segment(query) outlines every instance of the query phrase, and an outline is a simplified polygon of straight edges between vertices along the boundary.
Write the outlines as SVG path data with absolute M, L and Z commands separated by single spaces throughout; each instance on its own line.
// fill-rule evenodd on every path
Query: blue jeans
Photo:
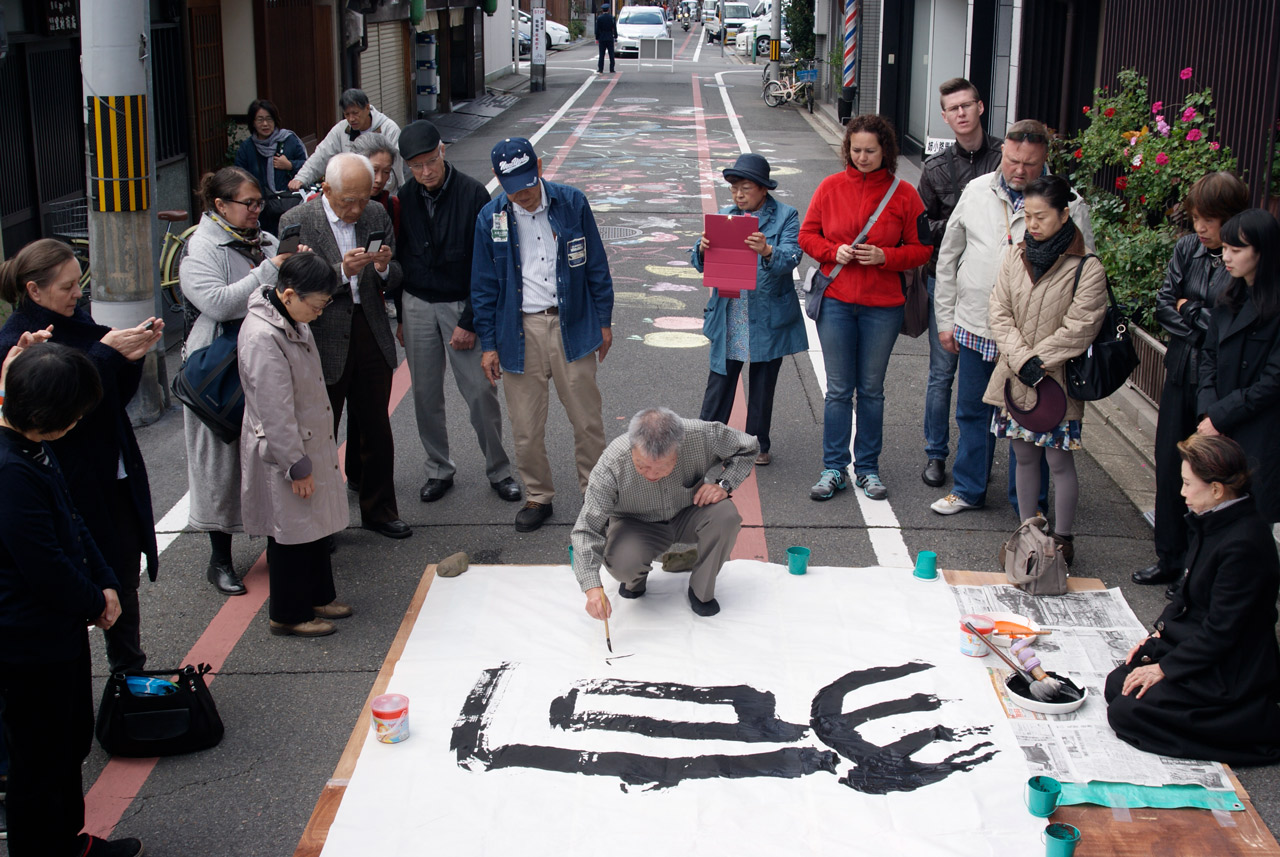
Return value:
M 958 356 L 944 349 L 939 342 L 937 324 L 933 306 L 935 278 L 929 277 L 927 281 L 927 290 L 929 297 L 929 362 L 927 386 L 925 397 L 924 430 L 926 457 L 930 459 L 947 460 L 949 453 L 950 402 L 957 368 Z
M 996 363 L 982 361 L 980 353 L 961 344 L 958 357 L 957 392 L 955 415 L 959 434 L 953 470 L 953 493 L 967 503 L 977 506 L 984 505 L 995 445 L 995 437 L 990 430 L 994 408 L 982 401 Z
M 854 452 L 855 475 L 878 474 L 878 460 L 883 443 L 884 381 L 890 356 L 903 321 L 904 307 L 873 307 L 846 303 L 829 298 L 823 300 L 816 325 L 823 352 L 827 381 L 824 409 L 823 444 L 823 469 L 845 470 L 851 462 L 850 451 L 855 391 L 857 428 Z

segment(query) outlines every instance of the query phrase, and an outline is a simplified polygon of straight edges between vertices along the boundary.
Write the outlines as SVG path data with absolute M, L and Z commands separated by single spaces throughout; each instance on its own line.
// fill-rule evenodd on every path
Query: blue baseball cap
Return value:
M 508 195 L 535 186 L 538 181 L 538 157 L 530 141 L 524 138 L 517 137 L 504 139 L 495 145 L 491 152 L 492 167 L 503 189 Z

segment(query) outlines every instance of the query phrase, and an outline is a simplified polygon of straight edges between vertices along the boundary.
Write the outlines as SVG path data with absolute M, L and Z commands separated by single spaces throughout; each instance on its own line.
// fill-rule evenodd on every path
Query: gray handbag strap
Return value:
M 890 186 L 867 222 L 852 243 L 855 246 L 864 242 L 870 231 L 890 201 L 901 181 L 899 177 L 895 176 Z M 837 264 L 827 276 L 833 280 L 843 268 L 844 264 Z

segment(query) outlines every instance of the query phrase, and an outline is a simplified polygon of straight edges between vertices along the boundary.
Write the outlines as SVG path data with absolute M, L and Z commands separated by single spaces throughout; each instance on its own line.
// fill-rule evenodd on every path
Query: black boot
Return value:
M 247 590 L 231 564 L 211 561 L 207 570 L 207 579 L 214 587 L 224 594 L 233 596 L 246 594 Z

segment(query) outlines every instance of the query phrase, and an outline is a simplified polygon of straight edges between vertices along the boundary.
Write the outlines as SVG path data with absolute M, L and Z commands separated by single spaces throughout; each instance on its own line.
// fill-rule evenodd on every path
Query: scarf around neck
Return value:
M 1038 281 L 1056 262 L 1072 243 L 1076 235 L 1076 228 L 1073 221 L 1069 218 L 1063 227 L 1045 241 L 1039 243 L 1029 232 L 1025 236 L 1025 256 L 1031 267 L 1033 283 Z
M 284 189 L 276 186 L 275 179 L 275 170 L 273 161 L 277 144 L 287 139 L 291 132 L 277 126 L 267 138 L 260 138 L 255 135 L 251 135 L 251 139 L 258 154 L 266 159 L 266 170 L 265 175 L 268 188 L 271 192 L 277 192 Z
M 265 255 L 262 248 L 263 232 L 258 226 L 250 230 L 238 229 L 230 225 L 217 214 L 211 211 L 206 213 L 210 220 L 217 225 L 233 239 L 230 243 L 231 247 L 254 263 L 255 267 L 264 261 Z

